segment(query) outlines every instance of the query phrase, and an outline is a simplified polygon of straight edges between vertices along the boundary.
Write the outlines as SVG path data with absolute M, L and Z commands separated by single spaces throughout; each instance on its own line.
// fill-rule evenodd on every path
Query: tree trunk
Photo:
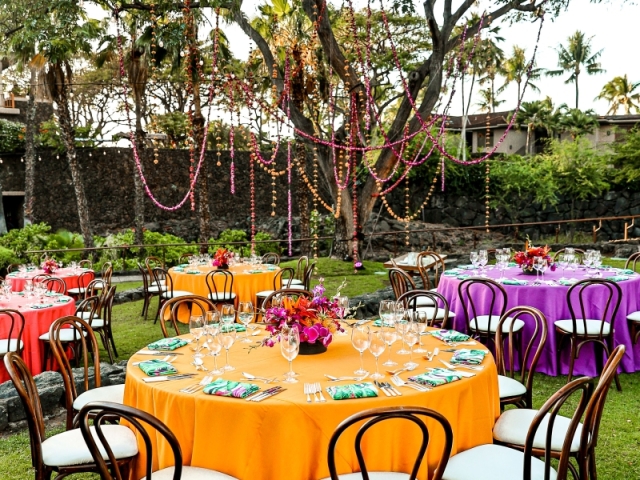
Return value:
M 6 221 L 2 199 L 2 186 L 0 183 L 0 234 L 6 234 L 8 230 L 7 229 Z
M 93 240 L 87 200 L 81 175 L 74 142 L 75 132 L 71 122 L 67 92 L 67 85 L 71 79 L 71 67 L 67 64 L 50 64 L 47 74 L 47 84 L 51 93 L 51 97 L 58 107 L 57 114 L 68 163 L 73 182 L 80 228 L 85 247 L 89 248 L 93 247 Z
M 578 109 L 579 107 L 579 87 L 578 80 L 579 76 L 577 73 L 575 76 L 575 85 L 576 93 L 575 97 L 576 101 L 576 107 L 574 108 Z
M 37 105 L 35 100 L 37 73 L 35 68 L 31 68 L 30 86 L 28 92 L 26 116 L 25 143 L 25 186 L 24 209 L 24 225 L 28 225 L 33 223 L 33 210 L 35 203 L 35 190 L 34 186 L 35 180 L 35 163 L 36 159 L 35 146 L 35 136 L 37 128 L 35 120 Z
M 140 174 L 135 163 L 135 157 L 132 156 L 133 163 L 134 195 L 134 216 L 135 238 L 135 243 L 139 245 L 144 244 L 144 235 L 143 231 L 145 218 L 144 217 L 144 188 Z M 136 125 L 135 140 L 140 162 L 140 169 L 144 172 L 144 160 L 146 157 L 145 133 L 142 127 L 142 120 L 144 113 L 141 98 L 135 94 L 135 103 Z

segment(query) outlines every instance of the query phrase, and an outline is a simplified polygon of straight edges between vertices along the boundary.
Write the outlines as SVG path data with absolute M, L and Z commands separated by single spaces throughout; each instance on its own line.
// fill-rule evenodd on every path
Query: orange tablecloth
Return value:
M 37 275 L 42 275 L 46 273 L 41 269 L 37 269 L 21 274 L 17 272 L 9 274 L 7 278 L 12 280 L 12 290 L 15 292 L 21 292 L 24 288 L 25 281 L 31 279 Z M 56 271 L 50 276 L 61 278 L 65 283 L 67 292 L 69 289 L 78 288 L 78 282 L 80 274 L 84 273 L 86 270 L 81 270 L 77 273 L 70 268 L 64 268 Z M 92 272 L 91 278 L 87 279 L 87 284 L 95 278 L 95 274 Z
M 359 365 L 358 354 L 351 345 L 349 336 L 336 336 L 326 353 L 310 356 L 298 356 L 293 363 L 294 370 L 300 374 L 297 384 L 281 384 L 288 390 L 260 403 L 210 396 L 201 392 L 189 395 L 177 391 L 200 380 L 204 374 L 192 379 L 146 384 L 141 379 L 144 375 L 140 369 L 129 364 L 125 390 L 125 403 L 151 413 L 167 424 L 176 435 L 181 446 L 185 464 L 215 469 L 243 480 L 313 480 L 328 477 L 327 450 L 330 437 L 339 423 L 354 413 L 371 408 L 396 405 L 417 405 L 431 408 L 445 415 L 452 425 L 454 436 L 453 454 L 492 441 L 492 428 L 500 412 L 496 367 L 490 355 L 484 361 L 486 368 L 475 376 L 425 392 L 403 388 L 401 397 L 386 397 L 381 393 L 377 398 L 334 401 L 325 392 L 326 403 L 307 403 L 303 391 L 303 383 L 320 381 L 323 389 L 333 384 L 325 380 L 324 373 L 336 376 L 351 375 Z M 370 470 L 410 471 L 420 437 L 417 427 L 400 422 L 374 427 L 364 439 L 363 448 Z M 272 376 L 285 373 L 287 365 L 277 344 L 275 348 L 261 347 L 248 353 L 246 344 L 238 343 L 230 351 L 230 362 L 237 370 L 223 374 L 225 379 L 240 380 L 244 371 L 261 376 Z M 355 432 L 344 435 L 338 444 L 338 467 L 340 474 L 359 470 L 353 444 Z M 430 423 L 431 440 L 427 454 L 429 466 L 432 470 L 441 451 L 443 438 L 441 430 Z M 168 445 L 162 442 L 154 460 L 154 469 L 170 466 L 173 461 Z M 185 346 L 179 350 L 183 353 L 174 363 L 180 372 L 192 371 L 190 349 Z M 408 356 L 395 354 L 400 348 L 400 341 L 392 346 L 393 357 L 399 364 L 408 361 Z M 428 362 L 422 358 L 416 372 L 423 372 L 426 366 L 441 367 L 440 361 Z M 428 350 L 443 344 L 431 337 L 424 337 L 423 342 Z M 372 372 L 375 368 L 372 354 L 365 353 L 365 368 Z M 436 358 L 449 359 L 452 354 L 443 352 Z M 149 357 L 134 355 L 130 361 L 138 361 Z M 213 359 L 206 358 L 206 365 L 213 366 Z M 388 355 L 386 351 L 381 358 L 381 364 Z M 427 478 L 423 470 L 419 478 Z M 135 479 L 145 475 L 140 471 Z
M 0 309 L 15 309 L 20 311 L 25 319 L 25 325 L 22 337 L 24 348 L 22 356 L 33 375 L 41 373 L 44 354 L 43 344 L 39 340 L 39 336 L 49 331 L 50 325 L 56 320 L 61 317 L 75 314 L 75 302 L 71 299 L 66 303 L 55 303 L 52 307 L 41 309 L 32 309 L 28 305 L 34 303 L 34 298 L 29 299 L 13 294 L 11 300 L 1 300 Z M 0 338 L 6 338 L 9 331 L 9 324 L 0 321 Z M 0 383 L 10 380 L 3 362 L 0 366 Z
M 250 301 L 256 306 L 256 293 L 266 290 L 272 290 L 275 275 L 279 269 L 266 270 L 266 266 L 233 265 L 228 269 L 234 276 L 233 291 L 237 296 L 240 301 Z M 202 272 L 199 274 L 189 274 L 185 272 L 192 269 L 194 267 L 187 267 L 183 273 L 170 268 L 170 274 L 174 283 L 174 290 L 185 290 L 206 297 L 210 294 L 206 284 L 206 274 L 216 268 L 214 267 L 199 266 L 194 268 Z M 222 290 L 224 282 L 221 276 L 217 276 L 216 280 L 216 286 Z M 265 269 L 259 273 L 249 273 L 250 270 Z

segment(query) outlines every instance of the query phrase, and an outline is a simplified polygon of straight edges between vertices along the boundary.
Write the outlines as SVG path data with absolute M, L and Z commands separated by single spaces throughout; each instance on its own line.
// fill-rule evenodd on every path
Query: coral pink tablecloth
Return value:
M 36 301 L 32 298 L 28 299 L 14 293 L 10 301 L 0 299 L 0 309 L 12 309 L 17 310 L 25 317 L 25 325 L 22 337 L 24 348 L 22 356 L 29 367 L 32 374 L 35 375 L 42 372 L 42 364 L 44 353 L 43 345 L 39 340 L 39 336 L 48 331 L 51 324 L 60 317 L 75 314 L 75 302 L 69 297 L 47 297 L 44 304 L 53 304 L 49 308 L 35 309 L 29 306 Z M 0 316 L 0 338 L 6 338 L 9 331 L 9 326 L 5 320 L 7 316 Z M 7 381 L 9 377 L 3 362 L 0 366 L 0 383 Z M 67 299 L 66 303 L 58 303 L 57 299 Z
M 21 292 L 24 288 L 25 281 L 31 279 L 37 275 L 43 275 L 46 273 L 41 269 L 37 269 L 25 273 L 13 272 L 6 277 L 12 281 L 12 290 L 15 292 Z M 78 288 L 78 284 L 79 276 L 86 271 L 86 269 L 82 269 L 76 272 L 70 268 L 62 268 L 53 273 L 51 276 L 60 278 L 65 282 L 67 291 L 73 288 Z M 92 274 L 86 283 L 88 283 L 95 278 L 95 274 L 91 271 Z

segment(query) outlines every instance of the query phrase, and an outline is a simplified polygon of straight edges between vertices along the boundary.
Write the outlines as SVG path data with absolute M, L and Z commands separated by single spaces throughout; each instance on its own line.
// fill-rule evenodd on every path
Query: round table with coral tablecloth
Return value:
M 79 278 L 82 273 L 89 271 L 92 273 L 91 277 L 87 279 L 86 284 L 87 284 L 96 277 L 91 270 L 81 269 L 62 268 L 57 270 L 51 274 L 45 274 L 54 277 L 60 278 L 65 282 L 66 288 L 65 294 L 68 290 L 80 287 L 79 286 Z M 19 292 L 23 291 L 26 280 L 32 279 L 37 275 L 45 275 L 44 269 L 36 269 L 23 273 L 17 272 L 13 272 L 7 275 L 7 279 L 11 279 L 12 283 L 12 290 L 15 292 Z
M 22 356 L 33 375 L 41 373 L 44 353 L 44 346 L 39 340 L 39 336 L 49 331 L 51 324 L 61 317 L 75 314 L 75 303 L 70 297 L 62 296 L 45 297 L 44 305 L 52 305 L 44 308 L 34 308 L 30 305 L 37 303 L 33 298 L 29 298 L 13 293 L 10 300 L 0 299 L 0 309 L 12 309 L 17 310 L 24 316 L 25 324 L 22 339 L 24 346 Z M 4 316 L 0 315 L 0 338 L 6 338 L 9 332 L 9 325 L 5 320 Z M 10 379 L 3 363 L 0 367 L 0 383 Z
M 131 363 L 153 357 L 133 354 L 128 367 L 125 389 L 125 403 L 153 414 L 171 429 L 179 441 L 185 464 L 217 470 L 240 479 L 283 480 L 315 480 L 328 477 L 327 452 L 330 437 L 340 422 L 359 411 L 380 407 L 413 405 L 431 408 L 443 414 L 451 423 L 454 435 L 453 454 L 483 444 L 492 443 L 492 428 L 500 412 L 496 366 L 490 354 L 484 359 L 485 368 L 474 376 L 421 392 L 405 387 L 398 387 L 403 395 L 387 397 L 380 391 L 378 397 L 341 400 L 332 400 L 325 389 L 329 386 L 342 385 L 354 382 L 329 382 L 324 375 L 347 376 L 359 367 L 359 354 L 352 348 L 349 335 L 336 335 L 327 352 L 317 355 L 298 356 L 293 362 L 293 370 L 299 374 L 296 384 L 278 383 L 287 390 L 260 402 L 207 395 L 201 390 L 194 394 L 179 393 L 180 389 L 200 381 L 205 373 L 189 379 L 149 383 L 142 382 L 145 374 Z M 363 441 L 363 449 L 369 470 L 387 470 L 407 472 L 411 469 L 421 436 L 416 426 L 395 419 L 369 430 Z M 260 347 L 248 351 L 245 343 L 237 343 L 231 348 L 230 362 L 236 369 L 221 376 L 226 380 L 242 381 L 242 372 L 265 377 L 281 376 L 288 368 L 277 343 L 274 348 Z M 355 430 L 349 430 L 337 444 L 337 469 L 342 474 L 359 470 L 353 445 Z M 444 437 L 440 426 L 429 420 L 430 436 L 427 459 L 418 478 L 427 478 L 426 466 L 432 471 L 441 453 Z M 327 402 L 307 401 L 302 388 L 306 382 L 320 382 Z M 173 457 L 164 443 L 154 450 L 154 470 L 172 465 Z M 180 354 L 173 363 L 179 372 L 192 372 L 190 346 L 177 349 Z M 452 354 L 442 351 L 431 363 L 414 354 L 420 365 L 412 374 L 423 373 L 426 366 L 443 367 L 438 359 L 448 360 Z M 392 345 L 392 357 L 400 364 L 409 360 L 408 355 L 397 355 L 401 342 Z M 444 344 L 430 336 L 424 336 L 423 342 L 428 351 Z M 364 367 L 371 372 L 375 369 L 374 357 L 365 352 Z M 207 368 L 213 368 L 213 358 L 207 357 L 205 361 Z M 138 468 L 145 462 L 142 455 L 137 460 Z M 275 384 L 259 384 L 264 390 Z M 381 364 L 388 357 L 385 351 L 380 360 Z M 411 374 L 403 373 L 401 378 L 405 379 Z M 139 470 L 135 479 L 144 475 Z
M 255 306 L 257 292 L 274 289 L 274 277 L 280 268 L 269 265 L 248 265 L 240 264 L 231 266 L 227 270 L 233 274 L 233 291 L 241 302 L 251 301 Z M 209 292 L 206 282 L 206 274 L 217 268 L 206 266 L 186 266 L 183 268 L 175 267 L 169 270 L 173 283 L 174 290 L 183 290 L 208 298 Z M 214 277 L 217 286 L 221 291 L 224 286 L 224 280 L 221 275 Z

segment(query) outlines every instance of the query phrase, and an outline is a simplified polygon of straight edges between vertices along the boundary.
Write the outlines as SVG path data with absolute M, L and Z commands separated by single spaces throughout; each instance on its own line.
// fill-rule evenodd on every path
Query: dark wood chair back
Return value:
M 66 293 L 66 285 L 64 281 L 60 278 L 54 277 L 50 277 L 42 281 L 46 287 L 49 292 L 64 294 Z
M 490 279 L 480 278 L 469 278 L 460 282 L 458 286 L 458 291 L 460 302 L 462 306 L 468 331 L 472 331 L 472 320 L 482 315 L 487 315 L 500 318 L 503 317 L 507 306 L 507 291 L 498 283 Z M 492 339 L 493 335 L 490 331 L 491 322 L 487 322 L 487 331 L 480 331 L 478 322 L 474 326 L 474 331 L 482 338 Z M 477 298 L 482 297 L 485 304 L 487 298 L 490 300 L 488 309 L 482 309 Z M 478 295 L 478 291 L 483 291 L 483 295 Z M 475 299 L 473 294 L 477 295 Z
M 405 293 L 412 290 L 416 290 L 416 286 L 413 280 L 406 272 L 399 268 L 390 268 L 388 274 L 389 278 L 396 300 L 397 300 Z
M 55 359 L 59 366 L 65 388 L 66 426 L 67 430 L 77 427 L 73 403 L 79 394 L 92 388 L 101 386 L 99 349 L 96 337 L 89 323 L 81 318 L 73 316 L 67 316 L 56 320 L 50 327 L 49 332 L 51 349 Z M 82 390 L 78 392 L 74 375 L 67 353 L 67 343 L 60 340 L 61 330 L 73 329 L 76 346 L 74 350 L 76 362 L 79 362 L 83 370 Z M 94 384 L 90 384 L 89 368 L 94 366 Z
M 35 275 L 32 279 L 32 283 L 35 285 L 37 283 L 41 283 L 52 277 L 48 274 L 37 274 L 39 275 Z
M 290 267 L 284 267 L 279 270 L 274 277 L 274 286 L 273 290 L 277 290 L 289 288 L 291 284 L 291 280 L 295 277 L 295 270 Z
M 4 331 L 8 333 L 2 335 L 0 342 L 6 341 L 6 352 L 2 353 L 4 349 L 0 350 L 0 358 L 10 352 L 14 352 L 21 354 L 23 347 L 21 345 L 25 322 L 24 316 L 19 311 L 12 309 L 0 309 L 0 323 L 5 326 Z
M 634 272 L 638 272 L 637 267 L 640 262 L 640 252 L 639 252 L 632 254 L 627 260 L 625 264 L 625 269 L 630 269 L 634 271 Z
M 85 268 L 91 270 L 93 267 L 92 263 L 90 260 L 86 259 L 85 260 L 81 260 L 78 264 L 79 267 L 81 268 Z
M 445 297 L 436 292 L 428 290 L 417 289 L 406 292 L 399 297 L 397 301 L 403 303 L 405 309 L 409 309 L 415 312 L 418 308 L 418 300 L 421 298 L 428 298 L 434 304 L 430 306 L 433 309 L 427 317 L 426 322 L 429 327 L 447 328 L 449 313 L 449 304 Z M 440 319 L 436 319 L 440 311 L 443 311 L 444 318 Z
M 291 296 L 298 297 L 303 296 L 309 299 L 313 299 L 314 296 L 313 293 L 307 290 L 295 289 L 290 289 L 285 288 L 281 289 L 276 290 L 266 297 L 264 301 L 260 307 L 263 312 L 272 304 L 274 298 L 280 296 Z
M 368 472 L 361 445 L 362 439 L 370 428 L 382 422 L 389 420 L 404 420 L 418 427 L 422 434 L 422 440 L 418 447 L 417 454 L 410 473 L 409 480 L 416 480 L 429 443 L 430 435 L 425 419 L 429 419 L 441 427 L 444 434 L 444 443 L 441 455 L 431 480 L 441 480 L 451 453 L 453 442 L 453 433 L 449 422 L 443 415 L 433 410 L 416 406 L 400 407 L 387 407 L 371 409 L 357 413 L 349 417 L 338 426 L 331 437 L 328 450 L 328 464 L 331 480 L 339 480 L 336 464 L 336 457 L 335 448 L 341 435 L 352 425 L 364 422 L 359 428 L 355 438 L 355 448 L 359 466 L 363 479 L 369 479 Z
M 179 259 L 179 263 L 181 264 L 188 263 L 190 258 L 194 256 L 194 254 L 192 253 L 184 253 L 180 255 Z
M 170 299 L 163 304 L 159 314 L 160 324 L 164 338 L 168 338 L 172 336 L 167 329 L 167 322 L 171 323 L 176 336 L 181 335 L 178 324 L 178 315 L 179 309 L 182 305 L 186 305 L 192 313 L 196 307 L 204 318 L 206 316 L 206 312 L 215 309 L 215 303 L 204 297 L 196 295 L 190 295 L 186 296 L 182 296 Z
M 152 270 L 155 268 L 159 267 L 164 269 L 165 267 L 165 262 L 161 259 L 157 257 L 153 256 L 148 256 L 150 257 L 146 257 L 144 263 L 147 270 L 149 274 L 150 278 L 153 278 Z
M 168 294 L 169 298 L 172 298 L 173 294 L 173 281 L 171 276 L 168 271 L 163 268 L 159 267 L 155 267 L 151 269 L 153 281 L 157 286 L 163 286 L 162 290 Z
M 596 320 L 601 320 L 602 324 L 596 338 L 600 341 L 604 341 L 605 338 L 613 335 L 615 318 L 619 308 L 622 297 L 622 291 L 619 285 L 615 282 L 604 279 L 587 279 L 575 283 L 569 289 L 567 293 L 567 300 L 573 325 L 573 332 L 577 332 L 578 323 L 582 326 L 584 332 L 587 332 L 587 319 Z M 597 297 L 590 298 L 592 304 L 593 298 L 597 298 L 598 304 L 602 306 L 602 315 L 598 318 L 594 315 L 587 316 L 586 312 L 586 308 L 590 303 L 588 298 L 597 293 Z M 609 334 L 605 335 L 603 331 L 605 322 L 610 324 Z M 588 335 L 575 335 L 582 337 L 594 337 L 594 335 Z
M 303 280 L 305 271 L 306 271 L 306 268 L 309 264 L 309 258 L 306 256 L 301 256 L 298 260 L 296 268 L 296 273 L 295 278 L 299 280 Z
M 532 480 L 531 469 L 532 457 L 534 453 L 533 443 L 537 432 L 543 422 L 547 425 L 547 434 L 545 440 L 545 446 L 543 455 L 539 455 L 536 451 L 535 456 L 542 456 L 545 463 L 544 478 L 549 480 L 551 472 L 551 461 L 554 456 L 551 446 L 553 426 L 560 411 L 567 402 L 577 405 L 571 419 L 564 438 L 563 447 L 560 453 L 557 469 L 557 480 L 566 480 L 571 452 L 571 446 L 577 429 L 593 391 L 593 378 L 583 377 L 574 380 L 564 386 L 547 400 L 543 406 L 538 410 L 529 427 L 524 448 L 523 480 Z M 576 403 L 575 397 L 580 395 Z
M 128 427 L 133 429 L 139 438 L 138 445 L 145 446 L 145 479 L 152 479 L 153 456 L 151 435 L 157 438 L 159 433 L 168 443 L 174 457 L 174 469 L 172 480 L 180 480 L 182 476 L 183 462 L 181 450 L 178 440 L 168 427 L 157 418 L 147 413 L 132 407 L 110 402 L 91 402 L 84 406 L 79 413 L 80 429 L 99 472 L 102 480 L 128 480 L 128 468 L 113 467 L 119 463 L 106 439 L 103 430 L 105 425 L 111 423 L 114 417 L 118 417 L 127 422 Z M 108 456 L 110 466 L 105 462 L 95 437 Z M 95 436 L 91 431 L 91 425 L 95 430 Z M 156 433 L 150 433 L 150 429 L 154 429 Z
M 312 263 L 306 266 L 303 273 L 302 282 L 304 289 L 309 290 L 310 288 L 311 278 L 315 269 L 316 265 L 316 262 L 312 262 Z M 295 275 L 291 278 L 295 278 Z
M 263 264 L 269 264 L 279 266 L 280 262 L 280 255 L 274 252 L 269 252 L 265 254 L 264 254 L 261 259 Z
M 548 333 L 548 326 L 546 316 L 539 310 L 532 307 L 520 306 L 510 309 L 502 315 L 498 323 L 495 338 L 495 359 L 499 375 L 506 376 L 515 379 L 519 361 L 519 380 L 525 387 L 527 391 L 522 406 L 519 402 L 515 403 L 525 408 L 532 408 L 532 387 L 534 374 L 536 367 L 547 341 Z M 512 330 L 517 319 L 524 322 L 528 331 L 533 330 L 522 353 L 517 333 Z M 507 332 L 503 332 L 503 328 L 506 323 L 509 327 Z
M 85 321 L 90 325 L 95 318 L 99 318 L 99 315 L 101 307 L 101 300 L 99 296 L 95 295 L 86 298 L 78 303 L 75 314 L 80 316 L 83 316 Z M 83 313 L 84 315 L 78 315 Z
M 141 274 L 143 283 L 143 289 L 146 293 L 147 292 L 153 281 L 153 277 L 149 270 L 145 267 L 144 267 L 138 262 L 137 261 L 137 266 Z
M 235 303 L 231 295 L 233 292 L 234 274 L 227 270 L 212 270 L 206 274 L 206 284 L 210 294 L 214 301 L 231 303 Z M 216 282 L 216 278 L 218 278 L 219 283 L 223 285 L 221 289 Z
M 111 281 L 113 272 L 113 267 L 111 262 L 106 262 L 102 265 L 101 272 L 101 279 L 109 286 L 111 285 Z
M 94 273 L 91 271 L 83 271 L 78 277 L 78 288 L 85 289 L 94 278 Z
M 9 264 L 7 267 L 7 274 L 8 274 L 18 269 L 20 265 L 21 264 Z
M 418 254 L 416 264 L 423 283 L 423 288 L 427 290 L 438 286 L 440 277 L 445 270 L 445 264 L 443 259 L 438 253 L 431 251 L 423 251 Z M 434 280 L 431 282 L 429 275 L 429 271 L 433 271 Z

